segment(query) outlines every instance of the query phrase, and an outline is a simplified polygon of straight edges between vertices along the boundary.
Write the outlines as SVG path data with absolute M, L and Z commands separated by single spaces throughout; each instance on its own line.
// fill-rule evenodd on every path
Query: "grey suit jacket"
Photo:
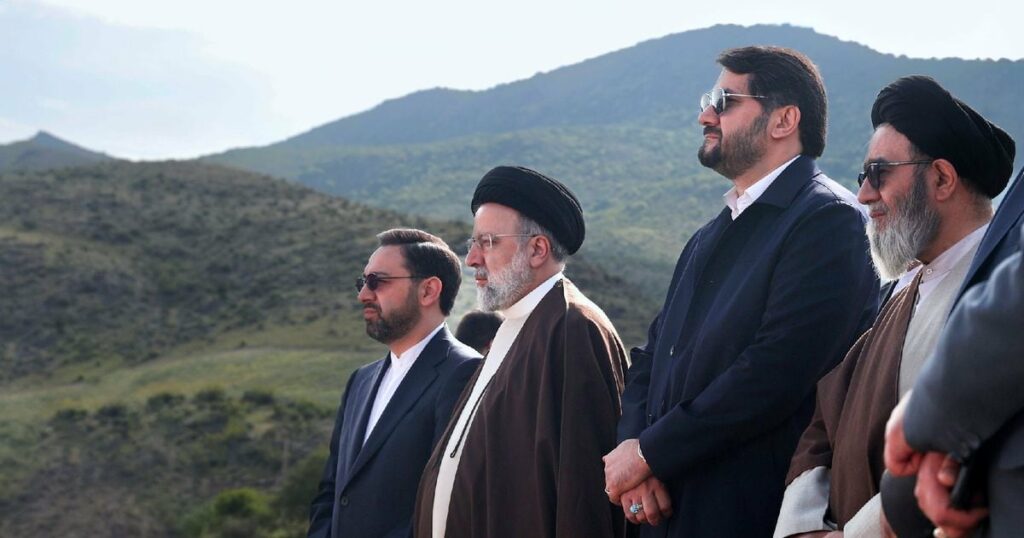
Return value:
M 936 351 L 918 378 L 906 413 L 904 426 L 907 440 L 917 450 L 950 453 L 966 461 L 984 445 L 988 455 L 988 500 L 991 512 L 988 536 L 1019 536 L 1024 528 L 1024 392 L 1024 263 L 1022 259 L 1023 242 L 1019 242 L 1019 250 L 1000 264 L 985 283 L 967 291 L 951 315 Z

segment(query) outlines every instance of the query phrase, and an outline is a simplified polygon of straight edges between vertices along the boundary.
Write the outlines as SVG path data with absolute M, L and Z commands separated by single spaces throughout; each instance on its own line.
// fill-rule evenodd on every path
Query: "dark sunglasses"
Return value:
M 760 95 L 755 95 L 731 93 L 721 88 L 716 88 L 702 95 L 700 99 L 700 113 L 703 113 L 709 106 L 713 106 L 716 113 L 720 115 L 726 110 L 726 106 L 729 98 L 738 97 L 744 97 L 762 99 L 767 97 Z
M 383 282 L 396 279 L 419 279 L 424 277 L 415 275 L 405 276 L 381 276 L 375 273 L 371 273 L 357 278 L 355 282 L 356 291 L 360 293 L 365 285 L 370 291 L 376 291 Z
M 865 164 L 862 172 L 858 174 L 857 180 L 858 188 L 862 186 L 866 179 L 871 187 L 877 191 L 881 189 L 881 177 L 882 169 L 888 167 L 906 165 L 930 164 L 934 160 L 911 160 L 909 161 L 873 162 Z

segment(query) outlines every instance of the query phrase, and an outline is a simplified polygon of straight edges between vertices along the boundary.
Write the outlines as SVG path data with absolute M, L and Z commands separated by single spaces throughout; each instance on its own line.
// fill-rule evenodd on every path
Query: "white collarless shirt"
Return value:
M 462 442 L 472 425 L 478 403 L 484 395 L 484 391 L 502 363 L 529 316 L 543 298 L 565 276 L 560 272 L 541 284 L 509 308 L 500 312 L 505 318 L 494 337 L 491 347 L 483 362 L 479 375 L 453 429 L 442 456 L 437 478 L 432 515 L 433 538 L 444 538 L 454 481 L 464 446 Z
M 924 265 L 919 263 L 902 275 L 894 285 L 892 295 L 909 285 L 918 272 L 925 271 L 918 289 L 918 293 L 915 306 L 928 296 L 963 257 L 968 252 L 975 248 L 979 244 L 988 228 L 990 223 L 986 223 L 960 240 L 938 256 L 930 264 Z

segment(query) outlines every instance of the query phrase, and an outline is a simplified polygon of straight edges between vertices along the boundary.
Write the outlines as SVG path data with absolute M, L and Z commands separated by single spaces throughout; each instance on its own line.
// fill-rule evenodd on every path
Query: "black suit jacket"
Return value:
M 733 222 L 728 208 L 691 238 L 679 258 L 663 310 L 651 325 L 647 345 L 633 350 L 618 433 L 620 440 L 637 437 L 654 475 L 666 483 L 672 496 L 673 517 L 657 527 L 643 526 L 643 536 L 771 537 L 781 503 L 788 463 L 813 410 L 815 382 L 838 363 L 877 313 L 878 283 L 871 265 L 862 212 L 852 194 L 817 170 L 813 160 L 802 156 L 792 163 L 751 206 Z
M 340 405 L 330 443 L 330 452 L 316 496 L 312 503 L 308 536 L 318 538 L 343 538 L 406 537 L 411 535 L 410 527 L 418 481 L 435 444 L 444 430 L 460 393 L 480 362 L 478 353 L 456 340 L 445 326 L 431 339 L 402 381 L 367 440 L 363 443 L 368 419 L 380 381 L 390 361 L 388 357 L 360 368 L 351 375 Z

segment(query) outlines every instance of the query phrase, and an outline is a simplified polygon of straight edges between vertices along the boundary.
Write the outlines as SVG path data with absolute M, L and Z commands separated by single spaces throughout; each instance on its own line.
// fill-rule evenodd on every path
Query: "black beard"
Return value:
M 399 309 L 392 312 L 386 317 L 382 314 L 379 305 L 369 305 L 378 312 L 378 318 L 374 320 L 366 320 L 366 332 L 368 336 L 384 344 L 389 344 L 407 335 L 419 321 L 421 316 L 416 299 L 415 291 L 412 291 L 404 305 Z
M 698 159 L 703 166 L 710 168 L 727 178 L 733 179 L 741 175 L 755 165 L 763 156 L 765 151 L 763 134 L 769 119 L 769 115 L 766 111 L 756 118 L 749 128 L 732 135 L 731 139 L 732 149 L 724 153 L 722 148 L 725 141 L 720 129 L 705 128 L 705 132 L 716 132 L 719 136 L 718 144 L 709 150 L 707 139 L 698 150 Z

